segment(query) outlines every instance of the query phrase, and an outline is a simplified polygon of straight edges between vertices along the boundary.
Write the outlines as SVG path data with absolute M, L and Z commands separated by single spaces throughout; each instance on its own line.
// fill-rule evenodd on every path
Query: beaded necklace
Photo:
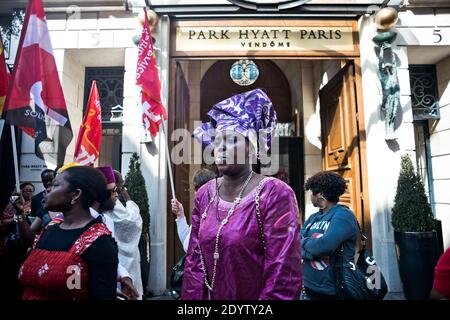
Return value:
M 219 228 L 216 235 L 215 240 L 215 248 L 213 256 L 214 263 L 213 267 L 213 271 L 211 281 L 211 285 L 208 281 L 208 278 L 201 248 L 199 242 L 200 256 L 200 261 L 204 276 L 204 281 L 207 288 L 212 292 L 214 288 L 215 281 L 216 275 L 217 262 L 220 256 L 219 253 L 219 240 L 221 232 L 233 214 L 236 208 L 239 204 L 242 199 L 242 196 L 244 191 L 251 179 L 253 175 L 253 170 L 249 175 L 242 188 L 239 194 L 235 199 L 232 206 L 228 211 L 227 216 L 222 220 Z M 209 207 L 213 202 L 216 197 L 218 197 L 218 190 L 209 202 L 206 208 L 201 217 L 200 225 L 204 222 L 208 214 Z M 200 241 L 200 228 L 199 226 L 198 234 L 198 238 Z

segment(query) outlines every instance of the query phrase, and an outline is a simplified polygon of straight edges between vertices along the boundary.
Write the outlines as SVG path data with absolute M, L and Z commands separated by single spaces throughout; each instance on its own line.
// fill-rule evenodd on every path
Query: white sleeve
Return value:
M 132 278 L 126 269 L 126 268 L 121 265 L 119 261 L 117 273 L 118 277 L 118 279 L 126 277 L 129 277 L 131 280 Z
M 190 232 L 190 227 L 187 223 L 186 217 L 182 217 L 184 218 L 178 219 L 178 218 L 175 220 L 177 225 L 177 230 L 178 236 L 183 246 L 184 251 L 187 252 L 188 244 L 189 244 Z
M 187 253 L 189 245 L 190 236 L 191 232 L 191 226 L 189 226 L 189 231 L 186 237 L 183 242 L 183 248 L 186 253 Z
M 140 236 L 142 232 L 142 229 L 143 221 L 140 214 L 140 210 L 138 206 L 134 201 L 130 200 L 126 202 L 126 209 L 128 213 L 128 219 L 133 222 L 133 226 L 134 226 L 136 230 L 134 232 L 138 233 L 140 238 Z
M 126 209 L 127 209 L 129 214 L 133 216 L 140 216 L 140 210 L 138 206 L 134 201 L 130 200 L 129 199 L 126 203 Z

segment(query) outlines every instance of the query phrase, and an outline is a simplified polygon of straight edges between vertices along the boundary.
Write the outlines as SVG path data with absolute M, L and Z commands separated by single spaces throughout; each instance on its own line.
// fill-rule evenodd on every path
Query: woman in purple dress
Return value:
M 267 178 L 252 171 L 252 164 L 256 159 L 258 152 L 267 152 L 270 146 L 272 132 L 276 123 L 276 115 L 270 100 L 262 90 L 256 89 L 230 98 L 219 103 L 208 113 L 213 122 L 203 124 L 193 134 L 207 146 L 214 144 L 215 161 L 222 177 L 208 182 L 196 193 L 192 219 L 192 228 L 183 281 L 182 299 L 197 300 L 206 299 L 225 300 L 229 299 L 240 300 L 298 299 L 302 283 L 301 260 L 301 251 L 299 239 L 299 210 L 294 192 L 286 183 L 274 178 Z

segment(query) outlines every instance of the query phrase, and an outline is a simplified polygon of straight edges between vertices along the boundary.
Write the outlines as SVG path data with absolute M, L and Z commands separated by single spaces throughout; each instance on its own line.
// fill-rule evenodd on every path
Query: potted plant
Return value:
M 392 211 L 392 223 L 394 230 L 395 241 L 397 250 L 397 256 L 401 280 L 403 284 L 404 296 L 409 300 L 428 299 L 433 284 L 434 274 L 434 268 L 439 258 L 440 254 L 439 237 L 437 232 L 439 223 L 434 217 L 426 195 L 424 186 L 422 182 L 419 174 L 415 172 L 411 159 L 408 154 L 401 157 L 401 171 L 398 179 L 397 190 Z
M 131 158 L 128 172 L 125 179 L 125 184 L 132 200 L 136 202 L 140 210 L 140 214 L 143 221 L 141 238 L 139 242 L 139 247 L 141 259 L 141 274 L 144 291 L 144 296 L 146 293 L 146 285 L 148 281 L 148 277 L 150 253 L 150 238 L 149 229 L 150 221 L 149 204 L 147 192 L 144 178 L 140 169 L 139 157 L 137 153 L 133 153 Z

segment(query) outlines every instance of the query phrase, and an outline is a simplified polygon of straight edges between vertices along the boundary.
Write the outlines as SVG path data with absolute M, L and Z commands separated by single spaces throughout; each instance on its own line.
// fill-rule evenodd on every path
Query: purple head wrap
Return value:
M 111 166 L 104 166 L 102 167 L 98 167 L 97 169 L 102 172 L 106 179 L 108 185 L 109 184 L 114 183 L 116 182 L 113 170 Z
M 193 134 L 196 139 L 202 142 L 203 146 L 208 146 L 214 142 L 216 132 L 222 132 L 228 130 L 232 130 L 238 132 L 247 138 L 254 146 L 256 151 L 263 150 L 267 152 L 270 148 L 272 136 L 272 131 L 275 129 L 277 117 L 271 101 L 265 92 L 260 89 L 255 89 L 244 93 L 236 95 L 216 104 L 208 113 L 212 122 L 204 123 L 196 129 Z M 258 136 L 260 143 L 258 147 Z

